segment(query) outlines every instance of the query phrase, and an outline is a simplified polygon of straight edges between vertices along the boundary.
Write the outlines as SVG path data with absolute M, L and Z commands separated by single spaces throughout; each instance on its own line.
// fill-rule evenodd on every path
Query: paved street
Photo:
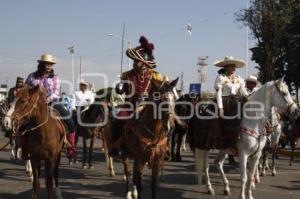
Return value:
M 103 153 L 98 148 L 94 154 L 95 161 L 94 170 L 81 170 L 81 164 L 74 165 L 71 169 L 68 165 L 64 153 L 60 167 L 60 184 L 64 198 L 75 199 L 116 198 L 114 199 L 125 198 L 125 186 L 122 180 L 122 165 L 118 160 L 115 164 L 115 168 L 117 175 L 113 178 L 108 176 L 108 172 L 105 165 Z M 164 181 L 160 184 L 159 198 L 170 198 L 174 199 L 187 198 L 224 198 L 221 180 L 214 166 L 211 166 L 211 179 L 217 195 L 214 197 L 207 195 L 205 187 L 199 188 L 196 183 L 193 154 L 190 151 L 183 154 L 183 162 L 179 163 L 171 162 L 166 162 Z M 293 168 L 288 166 L 288 157 L 280 156 L 277 162 L 277 168 L 278 176 L 274 177 L 269 175 L 263 178 L 261 184 L 257 185 L 257 189 L 253 192 L 256 199 L 267 199 L 265 198 L 280 199 L 284 198 L 293 199 L 298 199 L 300 195 L 300 162 L 298 158 Z M 25 175 L 24 166 L 19 162 L 11 161 L 8 149 L 0 152 L 0 199 L 27 199 L 31 197 L 32 189 L 29 179 Z M 226 160 L 225 170 L 229 178 L 232 195 L 225 198 L 238 198 L 240 185 L 239 180 L 239 171 L 238 169 L 228 165 Z M 146 168 L 144 179 L 144 194 L 145 198 L 149 198 L 150 194 L 150 181 L 149 170 Z M 45 198 L 45 189 L 44 180 L 41 178 L 42 194 L 41 198 Z M 1 143 L 7 141 L 1 136 Z M 99 140 L 96 145 L 100 146 Z M 214 153 L 210 156 L 214 158 Z

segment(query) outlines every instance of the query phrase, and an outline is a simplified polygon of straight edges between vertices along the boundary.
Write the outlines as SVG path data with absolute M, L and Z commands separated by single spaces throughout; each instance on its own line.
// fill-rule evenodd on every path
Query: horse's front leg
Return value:
M 171 130 L 172 133 L 171 138 L 171 160 L 173 161 L 177 160 L 175 158 L 175 154 L 174 149 L 175 151 L 176 138 L 176 134 L 177 130 L 175 126 L 175 128 L 172 132 Z
M 209 159 L 208 157 L 209 153 L 209 150 L 204 150 L 204 154 L 203 158 L 204 162 L 203 161 L 205 172 L 205 176 L 206 184 L 208 192 L 208 194 L 212 195 L 216 195 L 215 194 L 214 188 L 213 190 L 210 180 L 209 173 L 209 161 L 208 163 Z
M 25 160 L 25 168 L 26 172 L 29 176 L 31 182 L 33 182 L 33 174 L 31 162 L 30 160 Z
M 62 199 L 62 196 L 61 191 L 59 185 L 59 179 L 58 181 L 59 175 L 59 166 L 61 158 L 61 153 L 59 153 L 56 160 L 54 170 L 53 172 L 55 185 L 55 194 L 57 199 Z
M 141 199 L 142 197 L 142 188 L 143 190 L 142 183 L 142 178 L 144 165 L 141 161 L 140 159 L 134 161 L 134 166 L 133 168 L 134 176 L 133 178 L 134 184 L 132 192 L 132 194 L 135 199 Z
M 185 152 L 187 151 L 186 146 L 186 139 L 187 135 L 185 131 L 187 130 L 184 130 L 184 132 L 182 136 L 182 140 L 181 144 L 182 142 L 181 146 L 181 150 Z
M 227 155 L 224 151 L 220 150 L 217 157 L 215 162 L 220 175 L 223 181 L 224 187 L 224 191 L 223 191 L 226 196 L 231 195 L 230 189 L 229 186 L 229 182 L 227 178 L 223 169 L 223 165 L 226 158 L 226 154 Z
M 37 161 L 35 161 L 32 159 L 30 160 L 32 164 L 33 176 L 33 199 L 39 199 L 40 197 L 40 185 L 39 178 L 40 170 L 39 172 L 40 168 L 40 163 Z
M 86 139 L 84 136 L 82 140 L 83 140 L 83 158 L 82 169 L 86 169 L 87 168 L 86 161 L 86 152 L 87 148 L 86 143 Z
M 163 164 L 163 155 L 162 158 L 155 163 L 155 165 L 153 165 L 152 171 L 151 188 L 151 198 L 153 199 L 157 199 L 157 195 L 158 183 L 159 175 L 161 168 Z M 139 199 L 141 199 L 140 196 Z
M 264 176 L 262 177 L 266 176 L 266 172 L 267 162 L 267 152 L 265 148 L 264 148 L 262 152 L 262 165 L 261 176 Z
M 132 199 L 132 192 L 130 188 L 131 184 L 130 172 L 129 165 L 129 160 L 127 156 L 125 155 L 123 151 L 122 152 L 122 161 L 124 168 L 124 178 L 126 186 L 126 199 Z
M 181 149 L 184 133 L 185 132 L 180 132 L 182 131 L 178 132 L 177 141 L 176 157 L 176 161 L 182 161 L 181 154 Z M 182 129 L 180 130 L 184 131 L 184 129 Z
M 47 198 L 49 199 L 53 199 L 53 175 L 56 161 L 51 159 L 50 160 L 46 160 L 45 163 L 45 171 L 46 175 L 45 178 L 45 182 L 47 190 Z
M 277 151 L 278 146 L 277 144 L 274 148 L 272 155 L 272 176 L 276 176 L 277 173 L 275 167 L 275 162 Z
M 16 160 L 17 159 L 16 144 L 15 140 L 11 137 L 10 138 L 11 155 L 11 160 Z
M 89 155 L 89 169 L 93 169 L 94 168 L 92 164 L 93 162 L 92 158 L 94 145 L 94 141 L 96 137 L 97 136 L 93 135 L 90 142 Z
M 248 154 L 244 151 L 242 151 L 242 148 L 239 148 L 239 157 L 240 171 L 241 177 L 240 175 L 241 187 L 240 199 L 245 199 L 246 182 L 247 180 L 247 166 Z
M 261 155 L 261 151 L 259 151 L 253 158 L 249 159 L 249 167 L 247 185 L 247 194 L 249 199 L 253 199 L 252 190 L 253 189 L 255 189 L 255 172 L 258 165 L 259 159 Z

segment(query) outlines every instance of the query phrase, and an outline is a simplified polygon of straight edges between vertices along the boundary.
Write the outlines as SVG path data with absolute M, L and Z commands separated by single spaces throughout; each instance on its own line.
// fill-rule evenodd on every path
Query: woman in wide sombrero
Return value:
M 238 113 L 238 104 L 240 99 L 249 95 L 246 89 L 244 79 L 235 73 L 236 68 L 241 68 L 245 66 L 245 62 L 242 60 L 236 59 L 231 56 L 226 56 L 223 60 L 215 62 L 215 66 L 220 67 L 219 73 L 215 81 L 216 97 L 218 112 L 221 119 L 220 123 L 222 134 L 220 143 L 222 148 L 228 148 L 234 147 L 235 143 L 238 133 L 239 122 L 241 117 L 236 117 L 228 118 L 228 116 L 238 116 L 242 112 Z
M 195 117 L 191 122 L 194 124 L 190 126 L 189 134 L 190 138 L 190 145 L 192 149 L 196 148 L 201 149 L 235 149 L 235 144 L 239 134 L 239 125 L 240 119 L 238 114 L 238 107 L 242 96 L 247 96 L 248 94 L 246 90 L 244 80 L 239 76 L 235 74 L 235 70 L 244 66 L 246 64 L 241 60 L 235 59 L 231 56 L 227 56 L 223 60 L 215 62 L 216 66 L 221 68 L 215 80 L 216 98 L 214 102 L 207 107 L 201 114 L 203 116 L 208 116 L 199 118 Z M 212 118 L 212 117 L 211 113 L 219 113 Z M 227 116 L 233 116 L 230 118 Z

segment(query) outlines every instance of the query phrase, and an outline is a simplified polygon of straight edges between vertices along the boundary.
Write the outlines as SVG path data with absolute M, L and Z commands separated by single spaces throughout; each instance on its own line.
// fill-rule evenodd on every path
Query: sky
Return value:
M 24 1 L 10 0 L 1 0 L 0 5 L 0 83 L 8 82 L 9 86 L 14 86 L 17 75 L 26 78 L 28 74 L 36 70 L 37 60 L 44 53 L 49 53 L 54 55 L 57 61 L 55 72 L 63 81 L 72 79 L 72 70 L 71 57 L 67 47 L 75 45 L 75 76 L 77 80 L 79 69 L 79 59 L 81 55 L 83 71 L 85 74 L 84 79 L 95 84 L 97 89 L 111 85 L 118 80 L 117 76 L 120 72 L 122 39 L 106 35 L 111 34 L 122 35 L 122 27 L 125 22 L 125 38 L 131 42 L 132 47 L 136 47 L 140 36 L 144 35 L 155 45 L 154 54 L 158 66 L 157 71 L 171 79 L 178 77 L 183 71 L 185 92 L 188 92 L 189 83 L 199 83 L 197 69 L 197 57 L 202 56 L 208 56 L 207 77 L 207 83 L 203 84 L 203 89 L 212 91 L 218 68 L 213 65 L 214 61 L 223 59 L 227 54 L 246 61 L 246 43 L 247 37 L 246 28 L 235 20 L 235 14 L 246 7 L 246 0 L 125 0 L 28 0 Z M 251 55 L 248 50 L 249 59 L 247 69 L 248 74 L 256 74 L 255 63 L 251 62 Z M 124 54 L 123 63 L 123 70 L 128 70 L 128 58 Z M 247 71 L 243 68 L 235 71 L 244 78 Z M 192 32 L 191 37 L 186 30 L 189 22 L 192 26 Z M 252 35 L 248 35 L 249 41 L 249 49 L 256 42 L 251 40 Z M 107 77 L 108 83 L 104 83 L 103 75 Z M 124 52 L 129 43 L 124 42 Z

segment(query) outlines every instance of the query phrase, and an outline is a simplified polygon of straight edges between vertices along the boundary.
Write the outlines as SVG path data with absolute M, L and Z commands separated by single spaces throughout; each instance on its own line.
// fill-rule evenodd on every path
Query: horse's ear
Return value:
M 280 83 L 284 82 L 285 75 L 282 76 L 282 77 L 276 80 L 276 82 Z
M 41 88 L 39 87 L 41 86 L 37 85 L 32 87 L 29 89 L 29 94 L 32 95 L 37 92 L 39 92 L 37 91 Z
M 169 85 L 173 88 L 177 85 L 179 78 L 178 76 L 176 79 L 169 83 Z
M 282 75 L 284 76 L 280 79 L 281 83 L 284 82 L 285 75 Z

